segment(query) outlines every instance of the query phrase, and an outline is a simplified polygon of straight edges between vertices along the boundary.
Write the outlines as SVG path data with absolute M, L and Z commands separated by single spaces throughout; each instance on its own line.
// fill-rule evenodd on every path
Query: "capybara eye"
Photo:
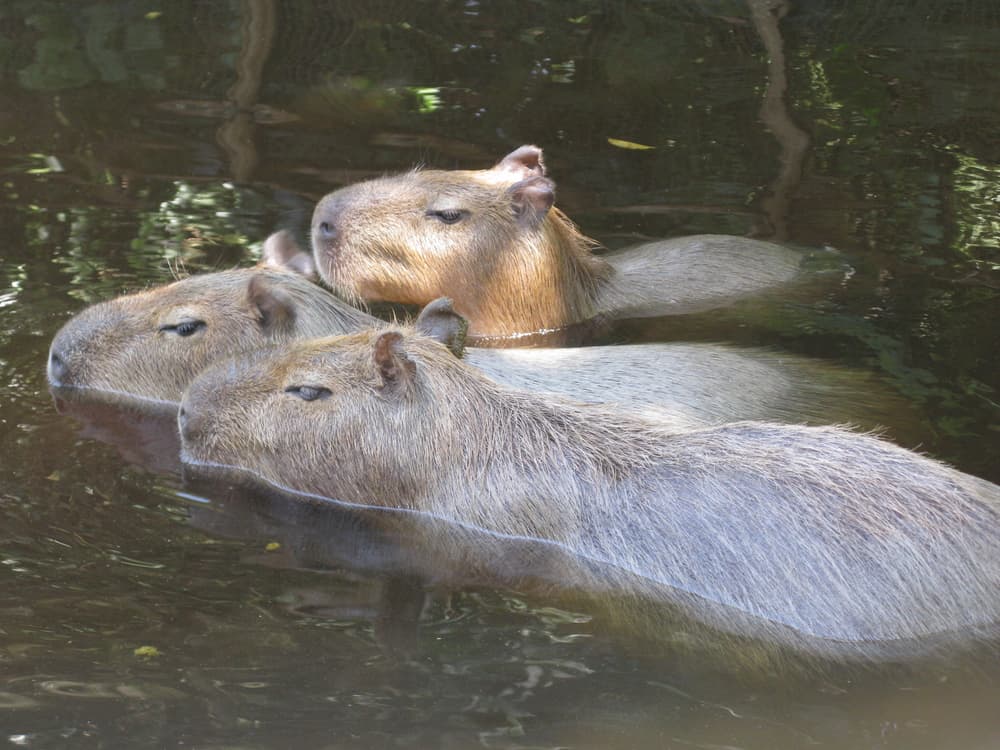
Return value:
M 429 211 L 428 215 L 438 219 L 445 224 L 452 224 L 456 223 L 468 215 L 468 212 L 460 209 L 444 209 L 446 210 L 433 211 Z
M 312 401 L 325 398 L 331 395 L 331 391 L 323 387 L 303 385 L 304 386 L 290 386 L 285 389 L 285 392 L 296 396 L 305 401 Z
M 184 321 L 175 325 L 165 325 L 160 328 L 160 332 L 166 332 L 175 333 L 180 336 L 185 337 L 190 336 L 208 326 L 204 321 L 196 320 Z

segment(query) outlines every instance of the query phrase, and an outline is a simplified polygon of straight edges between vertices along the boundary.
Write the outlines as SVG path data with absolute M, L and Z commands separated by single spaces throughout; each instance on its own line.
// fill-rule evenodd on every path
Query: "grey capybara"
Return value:
M 667 423 L 593 405 L 587 406 L 500 386 L 457 358 L 437 341 L 407 329 L 380 329 L 340 337 L 298 342 L 216 365 L 194 380 L 178 409 L 183 461 L 194 465 L 238 467 L 276 486 L 360 505 L 405 508 L 502 535 L 546 540 L 574 553 L 647 582 L 688 617 L 721 633 L 838 656 L 885 657 L 903 643 L 929 644 L 968 634 L 986 635 L 1000 619 L 1000 487 L 871 436 L 834 428 L 744 422 L 680 433 Z

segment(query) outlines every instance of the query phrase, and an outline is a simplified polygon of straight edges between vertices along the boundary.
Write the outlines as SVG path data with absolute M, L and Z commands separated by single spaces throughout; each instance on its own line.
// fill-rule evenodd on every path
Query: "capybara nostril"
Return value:
M 179 407 L 178 416 L 178 423 L 181 433 L 183 434 L 187 426 L 188 420 L 188 412 L 185 406 L 183 404 Z
M 47 371 L 49 380 L 52 385 L 59 386 L 66 384 L 68 378 L 69 370 L 63 358 L 54 350 L 50 352 Z
M 323 241 L 331 241 L 335 239 L 337 235 L 336 227 L 331 222 L 323 221 L 318 224 L 316 230 L 319 239 Z

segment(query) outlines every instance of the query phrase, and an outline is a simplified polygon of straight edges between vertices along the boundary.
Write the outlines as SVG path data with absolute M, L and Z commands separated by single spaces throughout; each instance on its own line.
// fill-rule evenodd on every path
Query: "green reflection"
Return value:
M 59 159 L 55 155 L 35 154 L 30 154 L 29 158 L 40 165 L 38 166 L 24 170 L 28 174 L 43 174 L 64 172 L 65 170 Z
M 150 89 L 162 89 L 164 85 L 163 69 L 170 66 L 164 51 L 164 41 L 159 26 L 159 12 L 146 12 L 145 5 L 152 9 L 156 4 L 150 2 L 125 6 L 103 3 L 91 4 L 81 8 L 79 3 L 51 1 L 47 2 L 14 2 L 6 10 L 11 17 L 23 14 L 24 24 L 35 31 L 31 62 L 17 70 L 18 82 L 28 90 L 55 91 L 75 88 L 99 81 L 107 83 L 128 83 Z M 0 47 L 0 62 L 17 57 Z
M 117 211 L 96 205 L 73 206 L 58 210 L 36 205 L 21 205 L 14 210 L 22 227 L 24 244 L 37 259 L 46 258 L 66 275 L 70 295 L 89 303 L 102 300 L 138 285 L 166 282 L 186 269 L 196 271 L 237 264 L 246 256 L 250 245 L 261 240 L 266 232 L 260 228 L 262 198 L 252 191 L 226 183 L 193 183 L 178 181 L 158 186 L 154 192 L 163 195 L 158 202 L 152 194 L 146 210 Z M 5 271 L 8 279 L 17 275 L 18 266 L 13 264 Z M 17 294 L 11 281 L 10 294 Z M 27 271 L 22 270 L 20 278 L 26 278 Z
M 440 88 L 434 87 L 408 87 L 407 90 L 417 98 L 417 107 L 419 112 L 423 114 L 431 113 L 437 110 L 441 107 L 442 103 L 440 95 Z
M 986 163 L 976 157 L 951 149 L 957 162 L 952 184 L 955 219 L 958 235 L 953 245 L 954 249 L 994 271 L 1000 270 L 1000 255 L 996 254 L 1000 247 L 1000 165 Z

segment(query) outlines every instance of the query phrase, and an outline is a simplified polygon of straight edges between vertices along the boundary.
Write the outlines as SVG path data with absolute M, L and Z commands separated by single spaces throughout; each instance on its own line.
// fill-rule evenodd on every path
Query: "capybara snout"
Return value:
M 121 345 L 136 334 L 134 323 L 115 301 L 98 304 L 86 309 L 66 323 L 55 336 L 50 346 L 47 363 L 47 377 L 51 386 L 66 388 L 89 388 L 111 390 L 120 390 L 102 372 L 104 351 L 113 350 L 121 354 L 121 368 L 131 365 L 128 347 Z
M 56 387 L 61 387 L 71 385 L 71 372 L 64 358 L 54 346 L 50 351 L 47 366 L 47 376 L 50 384 Z

